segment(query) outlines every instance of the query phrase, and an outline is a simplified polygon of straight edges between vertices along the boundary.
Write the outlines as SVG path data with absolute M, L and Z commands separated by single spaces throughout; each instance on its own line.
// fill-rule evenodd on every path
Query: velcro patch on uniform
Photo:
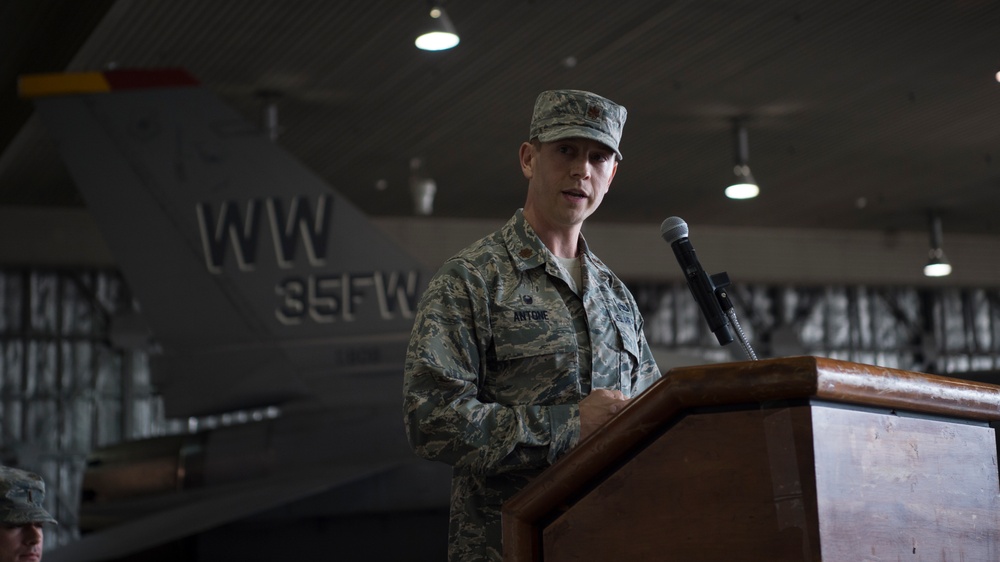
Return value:
M 522 322 L 527 321 L 548 321 L 548 310 L 526 310 L 524 311 L 513 311 L 512 313 L 514 321 Z
M 616 303 L 616 307 L 621 314 L 615 313 L 613 315 L 615 319 L 619 322 L 624 323 L 632 323 L 632 313 L 630 308 L 626 305 L 622 303 Z

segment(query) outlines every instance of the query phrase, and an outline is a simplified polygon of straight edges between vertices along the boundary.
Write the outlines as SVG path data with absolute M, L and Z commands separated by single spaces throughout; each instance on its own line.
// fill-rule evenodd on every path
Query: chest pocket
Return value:
M 620 310 L 614 303 L 606 309 L 609 317 L 605 324 L 605 333 L 594 341 L 594 365 L 593 384 L 594 388 L 620 389 L 626 396 L 632 396 L 634 383 L 633 375 L 637 374 L 640 360 L 639 338 L 629 309 Z
M 577 363 L 577 343 L 572 323 L 564 306 L 540 306 L 536 303 L 519 303 L 512 306 L 496 306 L 492 314 L 493 350 L 481 385 L 482 399 L 508 405 L 531 404 L 547 405 L 573 403 L 580 399 L 579 369 Z

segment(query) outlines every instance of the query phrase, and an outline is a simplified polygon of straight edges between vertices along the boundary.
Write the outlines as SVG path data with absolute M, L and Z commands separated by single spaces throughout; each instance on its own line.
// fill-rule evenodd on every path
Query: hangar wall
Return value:
M 80 489 L 88 453 L 95 448 L 133 439 L 203 430 L 227 423 L 253 423 L 243 415 L 202 420 L 165 420 L 161 403 L 151 384 L 142 325 L 133 315 L 133 304 L 127 286 L 115 269 L 6 267 L 0 270 L 0 461 L 40 472 L 50 487 L 45 506 L 62 522 L 57 531 L 46 533 L 46 548 L 76 540 Z M 994 288 L 873 286 L 842 284 L 736 284 L 732 291 L 740 322 L 760 357 L 815 355 L 903 369 L 997 382 L 1000 369 L 1000 290 Z M 736 345 L 719 348 L 683 282 L 626 279 L 643 311 L 646 331 L 662 369 L 689 364 L 745 359 Z

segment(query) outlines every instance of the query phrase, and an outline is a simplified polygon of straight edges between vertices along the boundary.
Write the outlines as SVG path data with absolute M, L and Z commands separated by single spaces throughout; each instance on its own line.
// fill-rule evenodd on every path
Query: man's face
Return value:
M 617 170 L 617 162 L 613 151 L 601 143 L 589 139 L 572 138 L 540 144 L 524 143 L 520 150 L 522 170 L 529 183 L 525 212 L 544 222 L 544 226 L 548 228 L 578 226 L 599 207 Z
M 22 525 L 0 524 L 0 562 L 40 562 L 42 555 L 43 529 L 41 523 L 31 523 Z

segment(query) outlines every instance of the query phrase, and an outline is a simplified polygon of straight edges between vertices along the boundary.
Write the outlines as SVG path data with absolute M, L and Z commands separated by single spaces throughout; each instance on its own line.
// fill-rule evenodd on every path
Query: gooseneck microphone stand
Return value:
M 712 283 L 715 287 L 715 294 L 721 308 L 725 314 L 736 333 L 736 339 L 740 342 L 741 346 L 749 359 L 753 361 L 759 360 L 739 322 L 731 300 L 726 289 L 730 283 L 728 275 L 725 271 L 711 276 Z

